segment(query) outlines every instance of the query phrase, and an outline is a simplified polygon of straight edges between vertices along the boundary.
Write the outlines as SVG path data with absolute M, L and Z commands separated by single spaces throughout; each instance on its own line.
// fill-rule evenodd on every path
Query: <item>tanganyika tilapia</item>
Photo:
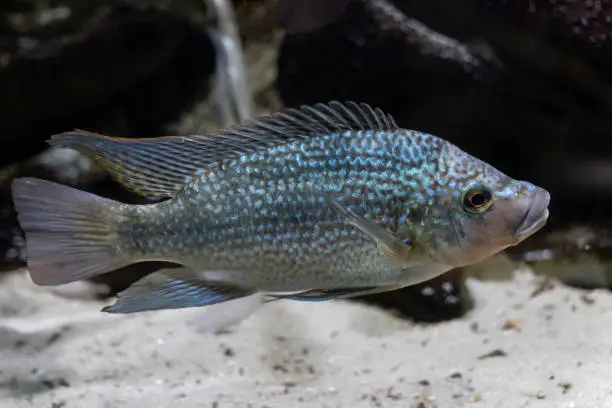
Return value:
M 333 102 L 278 111 L 213 134 L 142 139 L 113 138 L 77 130 L 53 136 L 50 145 L 76 149 L 93 158 L 128 189 L 161 201 L 144 205 L 129 205 L 59 184 L 32 178 L 15 179 L 12 188 L 18 219 L 26 237 L 27 263 L 32 280 L 38 285 L 58 285 L 92 277 L 141 261 L 171 261 L 183 267 L 153 272 L 119 294 L 116 303 L 103 310 L 118 313 L 203 306 L 261 293 L 269 299 L 324 300 L 387 291 L 423 282 L 456 267 L 477 262 L 527 238 L 542 227 L 548 218 L 549 192 L 530 183 L 515 180 L 437 136 L 399 128 L 389 114 L 365 104 Z

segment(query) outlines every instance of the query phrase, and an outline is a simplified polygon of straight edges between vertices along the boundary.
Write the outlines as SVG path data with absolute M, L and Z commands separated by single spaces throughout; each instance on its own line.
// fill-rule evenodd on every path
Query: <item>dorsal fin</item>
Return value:
M 288 108 L 250 120 L 222 131 L 205 135 L 169 136 L 153 138 L 130 139 L 113 137 L 77 130 L 52 136 L 49 142 L 51 146 L 73 148 L 96 160 L 118 181 L 130 190 L 152 198 L 166 198 L 174 196 L 190 178 L 199 172 L 214 168 L 219 164 L 243 154 L 281 143 L 286 143 L 319 135 L 349 130 L 394 131 L 397 126 L 392 116 L 363 103 L 333 101 L 326 104 L 304 105 L 299 108 Z

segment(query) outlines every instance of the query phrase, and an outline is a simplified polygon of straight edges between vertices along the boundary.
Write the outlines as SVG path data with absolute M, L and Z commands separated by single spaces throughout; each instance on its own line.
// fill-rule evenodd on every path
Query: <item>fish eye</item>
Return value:
M 491 191 L 487 189 L 482 187 L 478 187 L 469 189 L 463 196 L 463 206 L 466 211 L 473 213 L 482 213 L 486 211 L 490 208 L 492 201 L 492 196 Z

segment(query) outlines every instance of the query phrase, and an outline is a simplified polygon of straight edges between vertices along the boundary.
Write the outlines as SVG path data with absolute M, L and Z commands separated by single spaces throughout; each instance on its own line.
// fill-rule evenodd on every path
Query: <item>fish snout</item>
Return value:
M 528 207 L 524 217 L 515 231 L 514 236 L 517 241 L 522 241 L 542 228 L 546 223 L 548 219 L 549 213 L 548 207 L 550 202 L 550 193 L 544 189 L 536 186 L 531 196 L 531 202 Z

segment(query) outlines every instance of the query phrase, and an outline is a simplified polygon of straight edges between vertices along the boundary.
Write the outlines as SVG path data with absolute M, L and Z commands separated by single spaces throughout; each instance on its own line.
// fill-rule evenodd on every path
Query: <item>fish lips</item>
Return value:
M 547 222 L 549 215 L 548 207 L 550 202 L 550 194 L 544 189 L 537 187 L 535 192 L 533 195 L 533 199 L 524 217 L 518 227 L 515 231 L 514 236 L 515 240 L 519 242 L 530 236 L 542 228 Z

